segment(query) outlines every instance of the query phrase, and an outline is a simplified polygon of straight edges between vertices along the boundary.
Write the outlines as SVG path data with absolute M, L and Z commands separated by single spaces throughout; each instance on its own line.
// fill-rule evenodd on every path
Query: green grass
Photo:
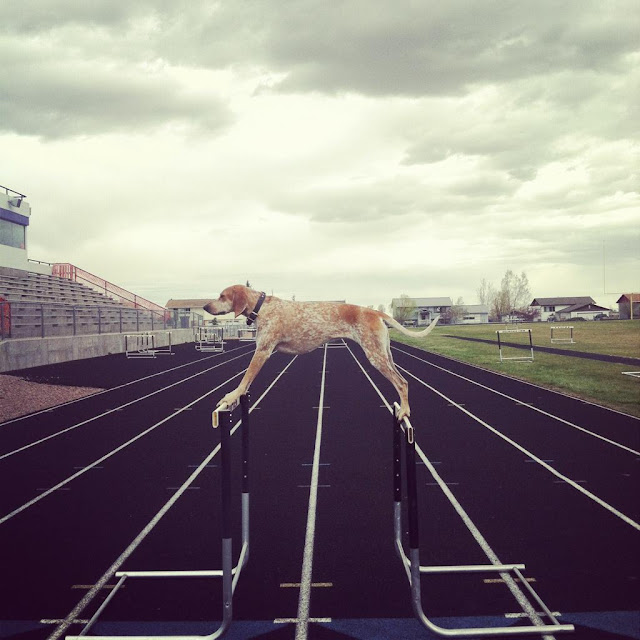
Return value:
M 575 358 L 536 351 L 536 346 L 559 348 L 566 352 L 577 351 L 599 354 L 620 355 L 640 358 L 640 321 L 606 321 L 602 322 L 559 322 L 557 326 L 573 326 L 575 344 L 551 344 L 550 339 L 550 323 L 531 323 L 517 328 L 531 328 L 534 347 L 534 362 L 500 361 L 496 338 L 496 330 L 512 327 L 493 325 L 439 326 L 425 339 L 420 340 L 407 337 L 396 331 L 392 331 L 392 339 L 432 352 L 447 356 L 485 368 L 502 373 L 640 417 L 640 378 L 622 375 L 623 371 L 640 370 L 640 366 L 618 363 L 611 363 L 581 358 Z M 492 344 L 460 340 L 450 337 L 457 336 L 492 340 Z M 521 336 L 508 334 L 501 339 L 516 342 L 525 342 L 525 333 Z M 516 355 L 521 356 L 528 352 L 512 349 L 509 354 L 506 347 L 503 351 L 504 356 Z

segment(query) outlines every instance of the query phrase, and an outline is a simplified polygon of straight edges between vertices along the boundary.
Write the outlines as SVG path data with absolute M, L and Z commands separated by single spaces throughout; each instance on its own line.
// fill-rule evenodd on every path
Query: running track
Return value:
M 117 569 L 220 569 L 219 474 L 215 452 L 219 436 L 210 426 L 215 401 L 236 385 L 253 352 L 248 344 L 221 354 L 202 354 L 183 344 L 174 357 L 128 361 L 121 355 L 31 370 L 33 378 L 108 388 L 102 394 L 0 425 L 0 542 L 1 554 L 0 638 L 56 638 L 81 631 L 73 619 L 87 619 L 109 592 Z M 640 500 L 640 420 L 402 345 L 394 345 L 394 359 L 410 382 L 412 417 L 423 464 L 418 468 L 422 564 L 485 564 L 494 561 L 526 563 L 525 575 L 562 623 L 575 623 L 579 639 L 640 638 Z M 430 638 L 412 615 L 407 580 L 393 547 L 390 403 L 396 399 L 392 388 L 367 362 L 358 346 L 347 343 L 295 357 L 275 353 L 252 386 L 251 497 L 251 552 L 234 598 L 234 623 L 226 637 L 235 640 L 254 638 Z M 90 633 L 141 634 L 205 634 L 217 629 L 221 608 L 219 580 L 129 580 Z M 494 576 L 423 578 L 423 602 L 427 615 L 444 626 L 498 624 L 518 620 L 518 604 Z

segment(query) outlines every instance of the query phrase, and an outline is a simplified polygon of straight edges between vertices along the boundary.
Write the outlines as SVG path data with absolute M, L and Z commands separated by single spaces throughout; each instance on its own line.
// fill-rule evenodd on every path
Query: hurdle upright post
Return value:
M 250 412 L 250 396 L 248 393 L 240 397 L 242 416 L 242 522 L 242 538 L 241 567 L 248 561 L 249 551 L 249 503 L 250 495 L 249 472 L 249 460 L 250 422 L 249 418 Z
M 222 569 L 223 619 L 219 631 L 219 635 L 225 632 L 230 624 L 232 617 L 232 599 L 233 593 L 232 586 L 233 582 L 232 569 L 233 564 L 232 555 L 232 529 L 231 506 L 231 470 L 230 437 L 232 426 L 232 410 L 223 410 L 218 412 L 220 429 L 221 479 L 220 483 L 222 512 Z
M 440 637 L 463 638 L 539 635 L 574 631 L 573 625 L 561 624 L 528 583 L 520 571 L 526 567 L 522 564 L 454 565 L 430 566 L 420 566 L 419 545 L 416 455 L 416 447 L 413 428 L 408 418 L 398 419 L 400 406 L 395 402 L 392 409 L 394 429 L 393 444 L 394 533 L 396 550 L 405 568 L 409 583 L 413 610 L 416 617 L 427 630 Z M 520 581 L 534 601 L 533 606 L 522 593 L 522 601 L 518 601 L 524 613 L 532 621 L 530 626 L 510 626 L 447 628 L 437 625 L 428 618 L 423 609 L 421 598 L 421 574 L 468 574 L 470 573 L 488 573 L 499 574 L 504 581 L 510 580 L 513 584 Z M 409 555 L 405 553 L 402 540 L 402 471 L 406 476 L 408 510 Z M 549 619 L 549 623 L 545 624 L 537 612 L 537 604 Z M 403 470 L 401 462 L 401 450 L 403 445 L 405 449 L 405 465 Z
M 116 571 L 115 576 L 119 581 L 96 611 L 78 636 L 66 636 L 66 640 L 78 640 L 82 638 L 94 640 L 123 640 L 134 637 L 138 640 L 156 640 L 160 637 L 166 640 L 215 640 L 223 636 L 231 625 L 233 614 L 233 595 L 241 573 L 247 562 L 249 553 L 249 469 L 249 398 L 247 394 L 230 405 L 224 404 L 213 411 L 212 424 L 215 429 L 220 428 L 220 468 L 222 569 L 218 570 L 154 571 Z M 125 581 L 137 578 L 222 578 L 222 620 L 217 630 L 208 635 L 151 636 L 126 636 L 87 635 L 109 603 L 124 585 Z M 233 566 L 232 523 L 232 467 L 230 441 L 234 428 L 234 413 L 240 405 L 242 409 L 242 419 L 240 423 L 242 436 L 243 477 L 242 486 L 242 546 L 236 566 Z

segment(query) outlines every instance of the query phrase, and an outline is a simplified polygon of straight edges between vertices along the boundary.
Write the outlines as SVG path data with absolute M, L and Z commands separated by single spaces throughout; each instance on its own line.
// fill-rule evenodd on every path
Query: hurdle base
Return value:
M 248 477 L 249 421 L 249 396 L 245 394 L 231 406 L 223 405 L 213 412 L 212 423 L 215 428 L 222 427 L 221 437 L 222 479 L 221 485 L 222 495 L 222 522 L 223 526 L 222 547 L 222 570 L 150 571 L 119 571 L 114 574 L 118 582 L 77 636 L 67 635 L 65 640 L 78 640 L 82 638 L 94 640 L 158 640 L 159 636 L 131 636 L 87 635 L 116 594 L 129 579 L 222 578 L 222 618 L 219 628 L 211 634 L 201 635 L 160 636 L 169 640 L 214 640 L 223 636 L 231 625 L 233 597 L 239 578 L 249 559 L 249 529 L 250 498 Z M 231 435 L 232 415 L 239 406 L 242 410 L 242 458 L 243 474 L 241 500 L 241 528 L 242 544 L 237 564 L 233 566 L 230 512 L 231 492 L 229 440 Z
M 398 404 L 394 403 L 393 411 L 394 441 L 394 462 L 393 466 L 394 484 L 394 546 L 405 570 L 410 586 L 412 605 L 415 616 L 427 630 L 439 636 L 458 638 L 539 635 L 575 631 L 575 626 L 568 624 L 561 624 L 527 581 L 521 572 L 525 568 L 524 564 L 454 565 L 436 566 L 420 566 L 417 506 L 417 486 L 415 468 L 415 444 L 411 422 L 405 417 L 399 422 L 396 417 L 400 409 Z M 447 628 L 436 625 L 424 613 L 421 594 L 421 576 L 425 574 L 469 574 L 472 573 L 499 573 L 509 588 L 517 579 L 525 587 L 533 602 L 525 598 L 527 606 L 518 599 L 521 608 L 531 621 L 532 625 L 522 626 L 455 628 Z M 401 461 L 402 435 L 404 435 L 406 460 L 405 469 L 407 479 L 409 535 L 410 549 L 407 557 L 402 541 L 402 468 Z M 543 622 L 542 617 L 548 618 L 549 624 Z M 540 607 L 542 613 L 538 613 L 535 607 Z M 517 596 L 511 588 L 513 596 Z

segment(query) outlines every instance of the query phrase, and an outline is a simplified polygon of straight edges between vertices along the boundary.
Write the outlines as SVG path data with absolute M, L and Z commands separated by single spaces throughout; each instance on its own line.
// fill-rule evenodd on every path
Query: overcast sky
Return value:
M 404 294 L 414 297 L 447 296 L 473 305 L 483 277 L 498 286 L 506 269 L 528 274 L 532 296 L 590 295 L 607 307 L 623 292 L 640 290 L 640 113 L 640 13 L 637 0 L 435 1 L 421 0 L 3 0 L 0 28 L 0 183 L 27 194 L 32 208 L 29 255 L 37 260 L 70 262 L 164 305 L 169 298 L 214 297 L 227 285 L 248 280 L 256 288 L 290 299 L 340 299 L 376 307 Z

